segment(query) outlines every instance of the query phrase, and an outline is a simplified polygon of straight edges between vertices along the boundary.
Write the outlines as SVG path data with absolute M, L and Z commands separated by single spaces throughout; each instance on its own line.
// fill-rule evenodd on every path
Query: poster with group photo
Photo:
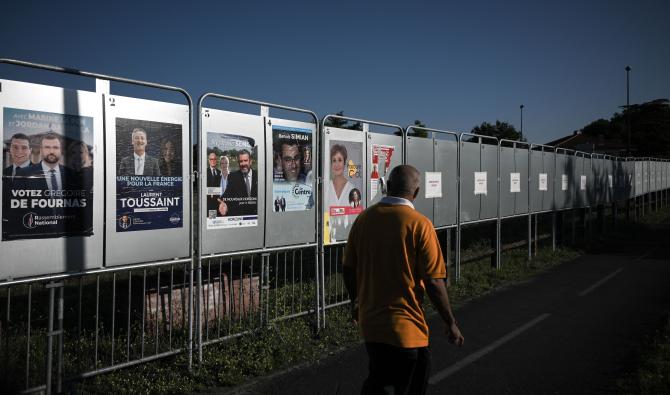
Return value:
M 125 232 L 183 227 L 183 182 L 181 142 L 182 134 L 182 125 L 176 124 L 121 118 L 116 118 L 116 232 Z
M 363 211 L 362 200 L 362 192 L 364 185 L 363 162 L 363 143 L 358 141 L 330 140 L 327 149 L 328 161 L 329 165 L 324 170 L 326 176 L 324 225 L 325 229 L 324 238 L 327 244 L 339 241 L 346 241 L 347 231 L 354 221 L 357 215 Z
M 272 129 L 273 143 L 273 180 L 272 195 L 274 212 L 301 211 L 310 209 L 314 207 L 313 188 L 313 181 L 314 177 L 312 167 L 312 133 L 310 129 L 273 125 Z
M 208 163 L 207 172 L 207 200 L 206 219 L 207 229 L 217 229 L 258 226 L 258 170 L 257 166 L 258 148 L 254 139 L 247 136 L 214 132 L 208 132 L 206 149 Z
M 93 232 L 93 168 L 94 126 L 92 117 L 47 112 L 5 107 L 3 111 L 3 173 L 2 240 L 49 238 L 76 236 L 91 236 Z

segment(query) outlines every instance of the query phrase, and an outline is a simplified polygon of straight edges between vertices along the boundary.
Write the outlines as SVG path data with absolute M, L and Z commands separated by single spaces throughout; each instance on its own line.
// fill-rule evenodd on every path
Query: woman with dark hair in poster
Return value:
M 175 160 L 176 154 L 176 150 L 174 142 L 170 139 L 164 139 L 161 143 L 159 165 L 161 175 L 166 176 L 170 176 L 181 175 L 181 170 L 179 167 L 180 163 Z
M 347 179 L 344 174 L 347 163 L 347 148 L 340 144 L 335 144 L 330 148 L 331 179 L 328 188 L 328 201 L 330 206 L 349 206 L 348 198 L 351 191 L 355 186 L 349 181 Z
M 360 207 L 361 195 L 360 191 L 356 188 L 355 188 L 350 191 L 349 196 L 349 202 L 351 207 L 354 208 Z
M 87 187 L 91 187 L 93 182 L 93 162 L 89 147 L 86 143 L 79 141 L 71 141 L 68 146 L 66 157 L 67 165 L 80 174 L 83 186 Z

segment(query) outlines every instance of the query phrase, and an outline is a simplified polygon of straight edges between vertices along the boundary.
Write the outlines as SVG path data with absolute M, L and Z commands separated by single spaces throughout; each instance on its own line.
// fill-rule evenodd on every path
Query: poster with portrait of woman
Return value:
M 362 191 L 364 187 L 363 154 L 363 141 L 336 140 L 332 139 L 328 143 L 327 147 L 328 163 L 324 170 L 326 178 L 325 184 L 324 241 L 328 243 L 334 243 L 340 241 L 346 241 L 349 229 L 358 214 L 362 212 L 364 208 Z

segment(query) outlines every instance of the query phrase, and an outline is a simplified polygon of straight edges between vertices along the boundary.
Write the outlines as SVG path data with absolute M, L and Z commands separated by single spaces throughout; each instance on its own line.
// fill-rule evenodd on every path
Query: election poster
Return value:
M 395 148 L 394 146 L 376 144 L 372 144 L 371 149 L 371 158 L 372 168 L 370 172 L 370 198 L 373 199 L 380 193 L 384 196 L 386 193 L 386 180 L 387 174 L 390 170 L 391 161 Z
M 254 139 L 247 136 L 215 132 L 208 132 L 206 150 L 208 161 L 207 202 L 206 219 L 207 229 L 220 229 L 258 226 L 258 170 L 257 166 L 258 148 Z
M 283 212 L 308 210 L 314 207 L 312 157 L 312 133 L 310 129 L 283 126 L 274 124 L 272 128 L 273 142 L 273 180 L 272 189 L 273 211 L 279 213 Z
M 5 107 L 3 111 L 3 153 L 2 240 L 50 238 L 93 235 L 93 187 L 94 123 L 92 117 Z
M 126 232 L 183 227 L 183 205 L 182 136 L 182 124 L 176 124 L 124 118 L 116 118 L 116 162 L 117 166 L 116 179 L 116 232 Z
M 330 140 L 328 146 L 328 165 L 324 170 L 326 185 L 324 223 L 326 233 L 324 237 L 327 243 L 332 243 L 346 240 L 348 230 L 353 223 L 357 215 L 363 211 L 362 192 L 364 185 L 363 162 L 363 142 L 359 141 L 335 140 Z

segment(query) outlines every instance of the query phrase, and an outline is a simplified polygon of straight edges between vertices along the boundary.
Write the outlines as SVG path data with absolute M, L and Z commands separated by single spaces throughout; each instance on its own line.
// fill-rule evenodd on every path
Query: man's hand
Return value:
M 354 325 L 358 325 L 358 305 L 357 301 L 353 301 L 349 304 L 351 304 L 351 318 Z
M 450 325 L 447 326 L 445 332 L 447 334 L 449 342 L 456 345 L 460 347 L 462 346 L 464 342 L 464 338 L 461 333 L 460 330 L 455 322 Z

